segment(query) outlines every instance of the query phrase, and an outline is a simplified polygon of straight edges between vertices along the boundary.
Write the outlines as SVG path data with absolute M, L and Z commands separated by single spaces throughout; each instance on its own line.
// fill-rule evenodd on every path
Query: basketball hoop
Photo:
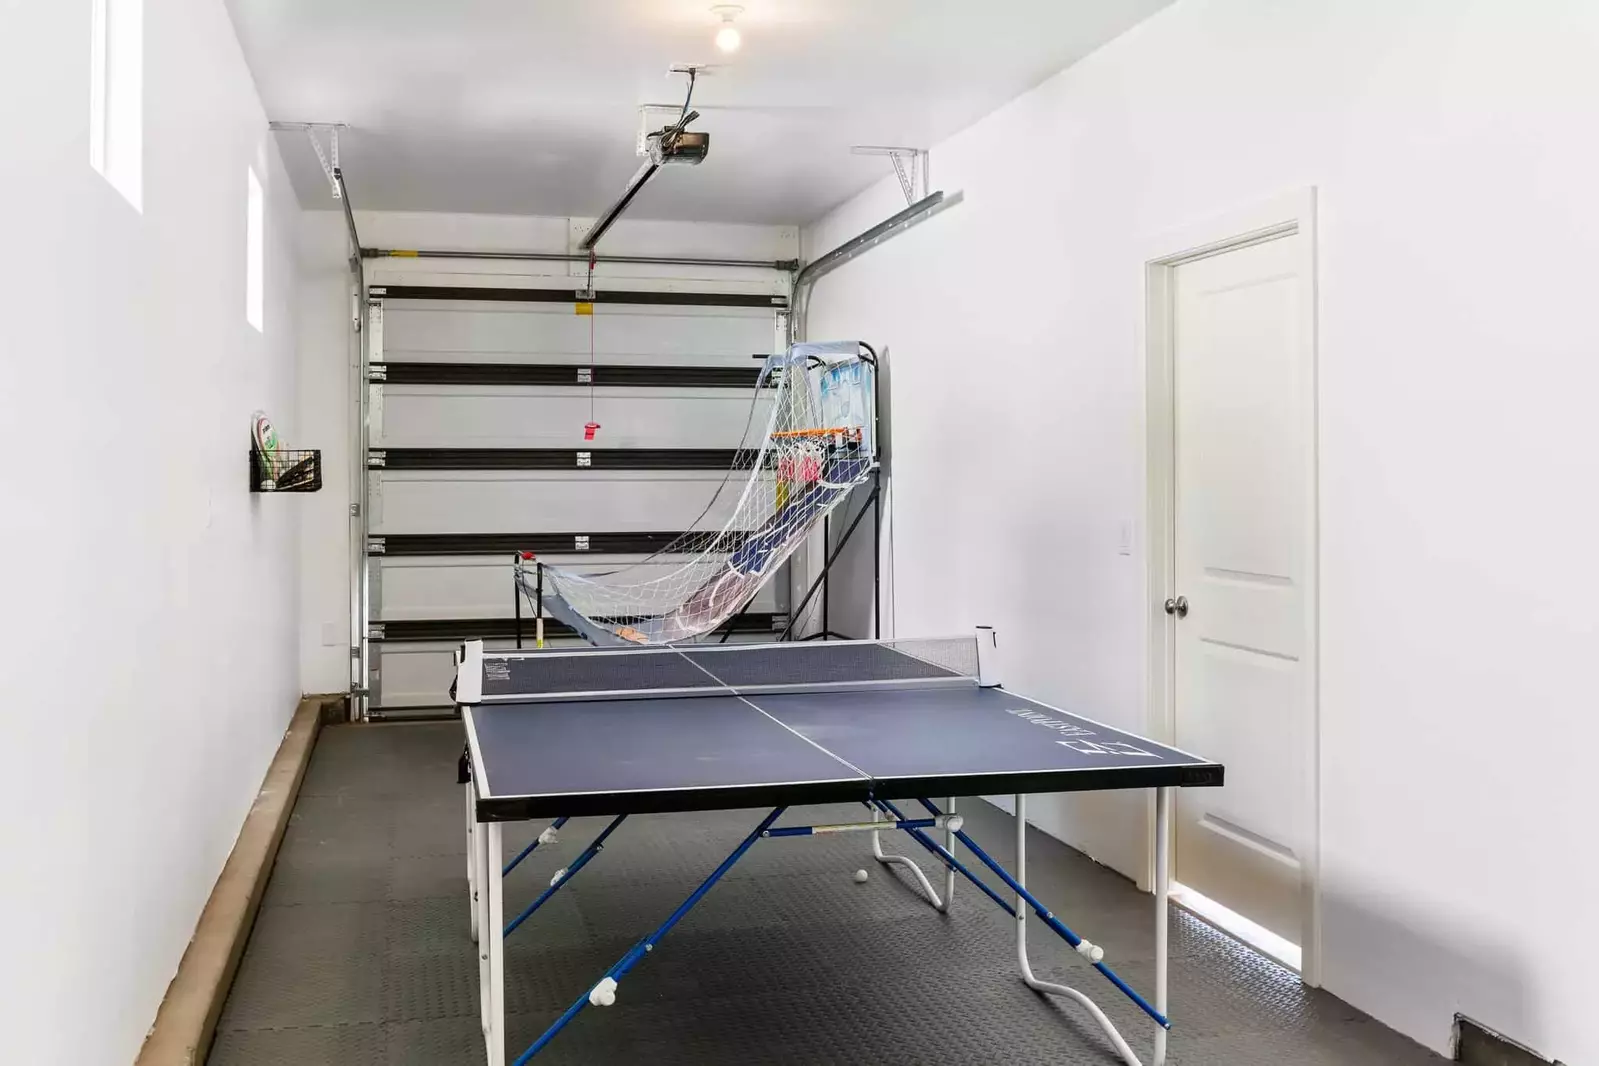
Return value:
M 790 440 L 786 440 L 781 444 L 777 460 L 777 477 L 783 481 L 804 484 L 813 483 L 821 479 L 826 457 L 826 446 L 813 436 L 796 436 Z
M 860 427 L 832 427 L 828 428 L 809 428 L 774 432 L 772 436 L 778 449 L 777 474 L 781 481 L 810 484 L 821 480 L 831 452 L 860 444 L 862 437 Z

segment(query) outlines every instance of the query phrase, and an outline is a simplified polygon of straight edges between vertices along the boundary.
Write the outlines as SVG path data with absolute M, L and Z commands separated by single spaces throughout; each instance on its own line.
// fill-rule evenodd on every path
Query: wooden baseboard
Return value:
M 1528 1048 L 1463 1016 L 1457 1015 L 1455 1030 L 1455 1061 L 1474 1066 L 1550 1066 L 1551 1061 Z M 1551 1066 L 1560 1066 L 1560 1062 L 1553 1062 Z
M 305 697 L 299 705 L 231 853 L 219 877 L 134 1066 L 197 1066 L 204 1062 L 268 880 L 319 731 L 329 715 L 329 697 Z

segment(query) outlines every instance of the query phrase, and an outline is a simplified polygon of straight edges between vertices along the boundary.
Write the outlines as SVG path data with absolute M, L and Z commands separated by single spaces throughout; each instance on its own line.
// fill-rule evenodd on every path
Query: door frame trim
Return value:
M 1303 399 L 1311 419 L 1306 473 L 1310 514 L 1307 530 L 1305 693 L 1310 716 L 1307 782 L 1310 839 L 1302 842 L 1305 882 L 1303 887 L 1302 978 L 1310 986 L 1321 985 L 1321 855 L 1319 647 L 1319 534 L 1318 293 L 1315 186 L 1305 187 L 1143 241 L 1141 251 L 1143 306 L 1138 346 L 1144 357 L 1146 406 L 1147 658 L 1146 714 L 1151 735 L 1168 743 L 1175 737 L 1175 624 L 1162 605 L 1175 593 L 1174 347 L 1172 301 L 1175 269 L 1184 263 L 1290 235 L 1302 236 L 1297 253 L 1306 288 L 1301 340 L 1309 363 Z M 1153 800 L 1146 804 L 1150 843 L 1146 876 L 1153 883 Z

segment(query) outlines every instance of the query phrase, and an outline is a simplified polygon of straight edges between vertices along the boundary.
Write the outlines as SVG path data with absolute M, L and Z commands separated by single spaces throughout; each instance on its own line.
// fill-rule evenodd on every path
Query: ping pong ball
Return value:
M 853 876 L 855 883 L 865 883 L 868 879 L 868 872 L 864 869 L 857 869 Z

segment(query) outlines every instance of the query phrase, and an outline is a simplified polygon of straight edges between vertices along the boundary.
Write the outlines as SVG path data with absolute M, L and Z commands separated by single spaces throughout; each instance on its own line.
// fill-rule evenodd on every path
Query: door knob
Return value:
M 1174 615 L 1179 618 L 1185 617 L 1188 612 L 1189 606 L 1186 597 L 1179 596 L 1165 600 L 1164 609 L 1168 615 Z

